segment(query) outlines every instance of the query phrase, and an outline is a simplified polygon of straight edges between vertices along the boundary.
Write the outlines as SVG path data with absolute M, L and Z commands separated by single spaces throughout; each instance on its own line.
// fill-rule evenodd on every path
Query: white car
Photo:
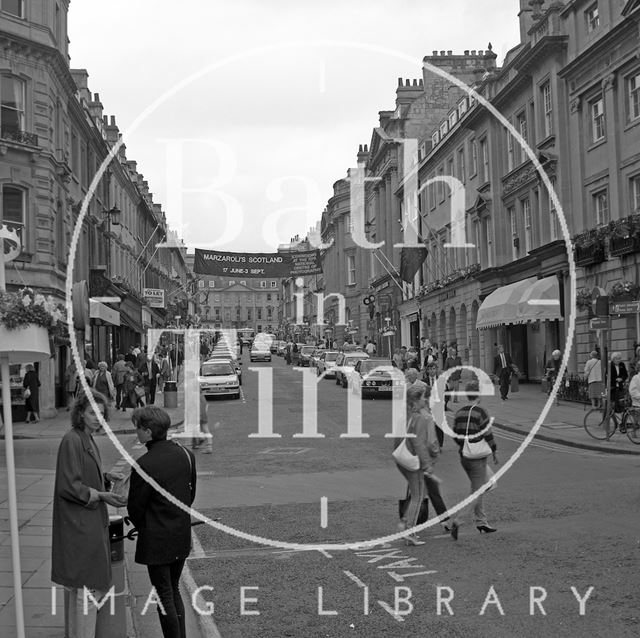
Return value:
M 369 355 L 360 351 L 351 351 L 347 352 L 341 353 L 336 362 L 335 372 L 336 382 L 337 385 L 342 385 L 343 388 L 347 388 L 348 382 L 348 376 L 353 370 L 358 361 L 369 358 Z
M 236 371 L 230 361 L 216 360 L 209 360 L 201 365 L 200 373 L 198 378 L 200 388 L 205 397 L 212 396 L 232 395 L 236 399 L 240 397 L 240 380 Z
M 250 352 L 250 362 L 260 361 L 272 362 L 271 344 L 273 340 L 270 334 L 259 333 L 254 340 Z
M 325 351 L 320 356 L 316 364 L 317 372 L 317 376 L 319 376 L 326 371 L 325 378 L 335 377 L 335 371 L 336 361 L 340 353 L 336 351 Z
M 230 353 L 222 351 L 214 351 L 208 358 L 205 363 L 214 362 L 212 361 L 221 362 L 228 362 L 234 367 L 235 371 L 238 376 L 241 386 L 242 384 L 242 372 L 241 368 L 242 362 L 240 361 Z

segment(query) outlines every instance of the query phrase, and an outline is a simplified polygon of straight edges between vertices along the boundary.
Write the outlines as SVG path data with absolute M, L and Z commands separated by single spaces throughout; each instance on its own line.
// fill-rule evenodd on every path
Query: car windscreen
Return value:
M 360 366 L 360 371 L 366 374 L 377 368 L 379 368 L 378 372 L 384 372 L 383 368 L 392 368 L 391 364 L 387 361 L 373 360 L 363 360 Z
M 212 362 L 203 364 L 201 370 L 201 376 L 215 376 L 228 375 L 235 374 L 235 372 L 229 363 L 225 362 Z
M 339 353 L 326 353 L 325 356 L 325 361 L 327 361 L 331 362 L 336 361 L 339 355 Z
M 359 357 L 356 356 L 352 357 L 346 357 L 342 365 L 354 367 L 358 361 L 366 359 L 366 357 Z
M 315 351 L 315 347 L 311 346 L 304 346 L 301 351 L 301 353 L 306 355 L 309 354 L 309 355 L 313 353 Z

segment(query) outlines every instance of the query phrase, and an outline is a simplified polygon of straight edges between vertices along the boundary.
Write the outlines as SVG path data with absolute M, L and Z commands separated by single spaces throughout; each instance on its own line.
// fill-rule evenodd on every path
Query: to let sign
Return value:
M 149 307 L 160 308 L 165 308 L 165 301 L 164 297 L 165 291 L 163 289 L 143 288 L 143 294 L 144 298 Z
M 631 314 L 636 313 L 640 311 L 640 301 L 630 301 L 628 302 L 623 302 L 613 303 L 610 310 L 611 314 Z

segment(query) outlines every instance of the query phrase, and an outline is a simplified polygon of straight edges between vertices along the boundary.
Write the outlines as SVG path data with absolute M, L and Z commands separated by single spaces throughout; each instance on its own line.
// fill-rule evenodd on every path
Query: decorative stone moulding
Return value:
M 0 324 L 0 354 L 8 356 L 10 363 L 30 363 L 47 359 L 50 357 L 50 344 L 48 332 L 46 328 L 34 325 L 9 330 L 4 326 Z

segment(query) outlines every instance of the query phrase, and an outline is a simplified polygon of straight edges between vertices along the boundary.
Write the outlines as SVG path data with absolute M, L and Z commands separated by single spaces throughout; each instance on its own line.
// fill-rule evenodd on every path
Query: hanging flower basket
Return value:
M 581 287 L 583 288 L 578 289 L 576 296 L 576 306 L 579 311 L 586 311 L 592 308 L 592 304 L 593 300 L 592 291 L 585 287 Z
M 51 352 L 50 341 L 56 336 L 62 336 L 66 335 L 65 315 L 64 308 L 51 297 L 46 297 L 30 288 L 25 288 L 17 292 L 0 293 L 0 352 L 9 354 L 10 361 L 17 363 L 31 362 L 48 358 Z

